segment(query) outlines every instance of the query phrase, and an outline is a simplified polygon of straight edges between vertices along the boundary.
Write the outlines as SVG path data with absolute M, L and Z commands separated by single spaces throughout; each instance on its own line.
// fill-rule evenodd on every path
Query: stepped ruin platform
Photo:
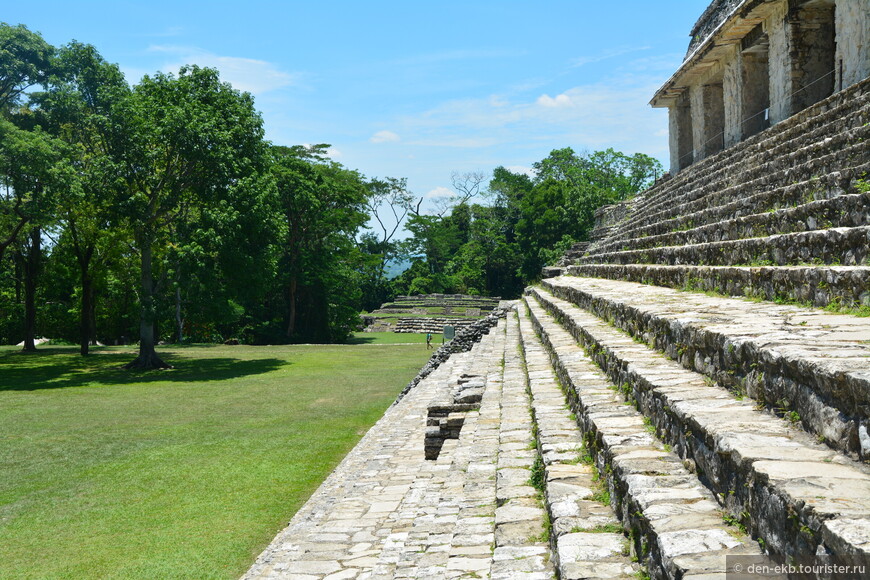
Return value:
M 485 317 L 498 307 L 500 302 L 500 297 L 486 297 L 455 294 L 427 294 L 429 295 L 398 296 L 395 301 L 383 304 L 380 308 L 363 316 L 366 332 L 426 333 L 441 334 L 446 326 L 452 326 L 456 330 L 468 327 L 477 320 Z

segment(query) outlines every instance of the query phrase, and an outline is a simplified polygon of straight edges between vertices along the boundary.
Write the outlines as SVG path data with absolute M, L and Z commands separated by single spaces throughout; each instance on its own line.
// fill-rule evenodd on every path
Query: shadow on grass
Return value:
M 0 391 L 29 391 L 86 386 L 117 385 L 136 383 L 169 382 L 203 382 L 228 380 L 271 372 L 292 363 L 286 360 L 271 358 L 245 360 L 227 357 L 203 358 L 178 357 L 173 353 L 161 352 L 161 357 L 175 368 L 161 371 L 130 371 L 120 367 L 136 356 L 134 352 L 127 353 L 95 354 L 85 358 L 70 353 L 70 349 L 44 348 L 35 353 L 0 352 Z

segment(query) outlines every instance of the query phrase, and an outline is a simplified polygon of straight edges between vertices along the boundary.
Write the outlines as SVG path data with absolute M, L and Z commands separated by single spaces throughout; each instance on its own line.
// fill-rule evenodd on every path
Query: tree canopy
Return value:
M 139 344 L 138 357 L 128 366 L 145 369 L 166 367 L 155 349 L 160 341 L 341 342 L 358 326 L 360 310 L 371 309 L 400 293 L 459 292 L 515 297 L 563 247 L 588 237 L 597 207 L 623 200 L 645 187 L 662 167 L 644 154 L 627 155 L 610 149 L 579 155 L 569 148 L 555 150 L 525 175 L 498 166 L 490 176 L 480 170 L 450 175 L 454 193 L 428 212 L 403 177 L 370 178 L 329 158 L 329 145 L 281 146 L 265 141 L 263 121 L 250 94 L 235 90 L 212 69 L 186 65 L 176 74 L 156 73 L 130 85 L 117 65 L 105 61 L 95 47 L 75 41 L 56 48 L 22 25 L 0 24 L 0 343 L 24 342 L 31 349 L 38 334 L 77 342 L 84 356 L 95 342 Z M 410 261 L 410 268 L 394 280 L 386 279 L 390 263 Z
M 405 244 L 407 255 L 416 262 L 396 281 L 397 292 L 413 294 L 419 292 L 457 292 L 517 297 L 524 286 L 538 277 L 542 267 L 558 258 L 573 242 L 586 240 L 594 225 L 594 213 L 599 207 L 624 200 L 650 185 L 662 169 L 659 161 L 640 153 L 629 156 L 611 149 L 579 155 L 569 148 L 552 151 L 548 157 L 534 164 L 532 175 L 511 172 L 503 167 L 495 168 L 485 196 L 487 203 L 473 202 L 482 189 L 477 174 L 468 174 L 463 178 L 454 173 L 454 184 L 458 191 L 457 202 L 449 211 L 439 209 L 432 215 L 414 214 L 407 225 L 411 237 Z

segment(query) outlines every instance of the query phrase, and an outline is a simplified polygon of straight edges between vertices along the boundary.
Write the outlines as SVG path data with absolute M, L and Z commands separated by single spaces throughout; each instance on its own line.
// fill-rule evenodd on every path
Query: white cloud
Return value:
M 546 94 L 542 95 L 537 99 L 536 103 L 541 106 L 550 108 L 565 107 L 569 107 L 574 106 L 574 104 L 569 96 L 565 93 L 558 95 L 554 98 Z
M 439 186 L 426 193 L 424 196 L 425 199 L 440 199 L 452 197 L 455 193 L 453 191 L 443 186 Z
M 664 111 L 651 109 L 647 103 L 666 76 L 653 73 L 644 74 L 634 71 L 634 63 L 629 63 L 606 78 L 592 83 L 568 86 L 558 92 L 530 97 L 503 95 L 448 101 L 419 114 L 396 120 L 404 142 L 413 145 L 453 148 L 476 148 L 493 152 L 497 146 L 514 146 L 519 151 L 538 151 L 548 148 L 570 146 L 577 150 L 598 150 L 610 147 L 629 153 L 641 152 L 660 158 L 667 158 L 667 115 Z
M 530 167 L 518 165 L 511 165 L 504 168 L 511 172 L 517 174 L 524 174 L 530 177 L 534 177 L 536 173 L 534 169 Z
M 147 49 L 151 52 L 165 53 L 173 56 L 173 61 L 166 63 L 161 69 L 168 71 L 175 72 L 182 66 L 186 64 L 194 64 L 204 67 L 216 68 L 220 71 L 221 79 L 233 85 L 236 89 L 258 95 L 294 84 L 296 79 L 292 74 L 280 70 L 273 64 L 266 61 L 240 57 L 224 56 L 216 55 L 198 48 L 172 45 L 154 45 Z
M 370 142 L 375 143 L 397 142 L 400 141 L 399 135 L 391 131 L 386 130 L 382 130 L 375 133 L 369 140 Z

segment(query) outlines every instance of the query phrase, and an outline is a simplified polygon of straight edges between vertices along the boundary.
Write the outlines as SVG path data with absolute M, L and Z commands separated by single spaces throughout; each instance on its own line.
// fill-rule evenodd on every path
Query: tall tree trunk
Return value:
M 140 317 L 140 338 L 139 353 L 136 359 L 124 366 L 128 369 L 146 370 L 172 368 L 172 367 L 159 358 L 155 350 L 155 318 L 154 289 L 152 269 L 152 253 L 153 235 L 142 235 L 140 244 L 141 258 L 140 299 L 141 306 Z
M 93 282 L 88 271 L 86 266 L 82 265 L 82 291 L 80 315 L 80 354 L 86 357 L 89 353 L 89 346 L 93 335 L 92 328 L 93 300 Z
M 38 271 L 41 258 L 41 229 L 37 227 L 30 231 L 30 247 L 24 265 L 25 314 L 24 335 L 24 344 L 23 351 L 28 352 L 36 352 L 35 342 L 36 326 L 36 290 Z
M 96 316 L 96 290 L 93 284 L 93 281 L 91 281 L 89 312 L 88 314 L 90 323 L 90 345 L 98 345 L 96 333 L 97 331 Z
M 286 334 L 288 338 L 292 338 L 295 333 L 296 320 L 297 284 L 297 279 L 294 275 L 290 280 L 288 290 L 289 311 L 288 314 L 288 324 Z
M 176 302 L 175 307 L 175 312 L 177 331 L 177 342 L 182 343 L 184 339 L 183 328 L 184 322 L 182 314 L 182 306 L 180 285 L 176 287 L 176 294 L 175 298 Z

